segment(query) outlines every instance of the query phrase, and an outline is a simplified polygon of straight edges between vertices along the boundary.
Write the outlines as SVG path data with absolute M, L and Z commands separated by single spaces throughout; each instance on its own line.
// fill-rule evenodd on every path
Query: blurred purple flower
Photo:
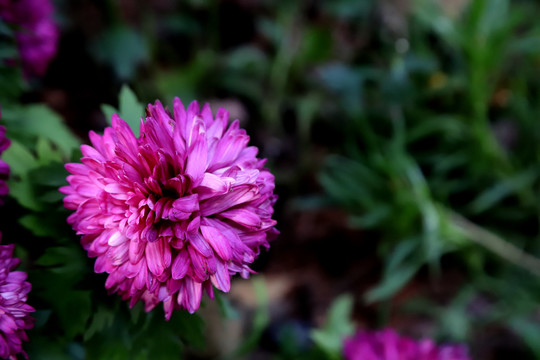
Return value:
M 27 279 L 27 273 L 20 271 L 13 271 L 13 269 L 19 265 L 20 260 L 12 257 L 15 245 L 10 245 L 0 245 L 0 358 L 7 359 L 17 359 L 17 354 L 22 353 L 26 358 L 26 354 L 22 348 L 22 341 L 29 341 L 25 331 L 32 328 L 34 324 L 34 319 L 29 315 L 36 310 L 26 303 L 27 299 L 27 295 L 31 289 L 31 284 L 25 280 Z
M 56 54 L 59 35 L 59 31 L 53 20 L 53 4 L 48 0 L 0 0 L 0 18 L 16 27 L 16 37 L 23 68 L 26 74 L 44 75 L 50 61 Z
M 0 205 L 3 205 L 3 197 L 7 195 L 9 191 L 6 181 L 8 177 L 10 172 L 9 165 L 0 159 Z M 8 148 L 11 142 L 5 135 L 6 130 L 4 126 L 0 126 L 0 155 Z M 1 112 L 0 117 L 1 119 Z
M 230 288 L 230 277 L 239 272 L 245 279 L 252 271 L 249 266 L 259 254 L 260 245 L 269 248 L 269 242 L 277 233 L 272 215 L 277 197 L 274 193 L 274 176 L 264 167 L 265 161 L 257 158 L 257 147 L 247 147 L 249 138 L 236 120 L 229 127 L 227 111 L 220 108 L 214 119 L 208 103 L 200 110 L 197 102 L 192 102 L 186 111 L 180 100 L 175 98 L 172 115 L 158 102 L 148 106 L 146 121 L 140 123 L 141 136 L 137 139 L 127 124 L 115 114 L 112 119 L 112 127 L 106 128 L 103 137 L 91 132 L 90 137 L 93 146 L 83 145 L 81 149 L 83 154 L 82 163 L 65 164 L 71 174 L 67 179 L 70 185 L 59 189 L 65 194 L 64 203 L 66 208 L 76 210 L 67 220 L 79 234 L 83 234 L 82 243 L 90 257 L 97 257 L 94 271 L 109 273 L 105 286 L 112 292 L 117 292 L 133 306 L 140 298 L 144 301 L 146 311 L 150 311 L 161 301 L 164 305 L 165 315 L 168 320 L 174 308 L 184 308 L 192 313 L 199 308 L 203 289 L 213 298 L 213 286 L 227 293 Z
M 346 360 L 469 360 L 468 349 L 463 345 L 444 345 L 438 346 L 430 339 L 416 340 L 406 337 L 401 336 L 392 329 L 384 329 L 384 330 L 373 332 L 358 332 L 351 338 L 346 340 L 344 346 L 344 353 Z

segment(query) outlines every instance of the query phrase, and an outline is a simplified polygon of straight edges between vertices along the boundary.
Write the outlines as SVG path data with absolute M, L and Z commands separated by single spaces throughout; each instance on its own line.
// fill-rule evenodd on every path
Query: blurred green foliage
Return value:
M 534 15 L 539 9 L 535 2 L 485 1 L 469 1 L 464 9 L 455 14 L 446 13 L 431 1 L 417 1 L 411 9 L 407 24 L 408 32 L 387 40 L 382 51 L 391 54 L 378 63 L 360 62 L 341 64 L 338 73 L 334 67 L 326 85 L 330 93 L 339 96 L 343 106 L 335 111 L 334 118 L 346 118 L 344 136 L 347 140 L 340 154 L 328 156 L 319 178 L 328 195 L 349 212 L 351 226 L 371 230 L 379 244 L 380 255 L 385 265 L 380 283 L 365 294 L 365 302 L 390 300 L 413 280 L 418 271 L 427 267 L 433 282 L 444 281 L 443 258 L 459 266 L 464 277 L 462 288 L 437 311 L 429 313 L 430 318 L 438 319 L 440 338 L 468 342 L 491 326 L 510 327 L 530 345 L 538 340 L 540 324 L 533 320 L 538 301 L 539 247 L 538 187 L 540 183 L 538 160 L 538 78 L 532 74 L 538 70 L 538 26 Z M 492 299 L 482 315 L 470 313 L 471 304 L 487 298 Z M 362 105 L 357 109 L 352 109 L 343 93 L 356 94 Z M 413 308 L 427 310 L 430 299 L 421 297 L 410 301 L 424 304 Z M 517 302 L 516 291 L 523 293 L 527 301 Z M 347 79 L 335 84 L 336 75 L 341 73 Z M 369 81 L 351 81 L 354 76 Z M 530 348 L 537 355 L 536 345 Z

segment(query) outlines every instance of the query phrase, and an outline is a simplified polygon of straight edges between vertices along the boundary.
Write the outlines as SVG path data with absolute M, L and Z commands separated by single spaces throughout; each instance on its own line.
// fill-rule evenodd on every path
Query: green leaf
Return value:
M 237 74 L 248 75 L 260 79 L 268 72 L 269 62 L 264 52 L 261 51 L 258 47 L 252 46 L 243 46 L 234 49 L 226 55 L 226 65 L 229 71 L 239 72 Z
M 385 276 L 381 283 L 367 292 L 364 297 L 367 303 L 372 303 L 378 301 L 385 300 L 391 297 L 413 278 L 413 277 L 417 272 L 421 264 L 417 263 L 408 263 L 401 266 Z
M 91 311 L 91 291 L 72 291 L 69 295 L 69 297 L 59 298 L 56 300 L 58 301 L 57 310 L 60 309 L 62 310 L 57 312 L 63 327 L 68 337 L 72 338 L 80 334 L 84 334 Z
M 536 358 L 540 358 L 540 325 L 535 321 L 530 319 L 518 318 L 514 318 L 509 321 L 510 326 L 524 341 L 533 352 Z
M 38 162 L 31 152 L 24 146 L 16 140 L 11 139 L 11 144 L 6 151 L 2 153 L 2 160 L 6 162 L 10 166 L 11 174 L 17 176 L 25 176 L 30 170 L 35 168 L 38 166 Z
M 538 169 L 532 169 L 530 170 L 521 172 L 514 176 L 506 178 L 500 182 L 480 193 L 473 201 L 470 206 L 471 211 L 476 214 L 483 212 L 494 206 L 505 198 L 517 191 L 523 188 L 529 187 L 538 177 Z
M 226 294 L 223 294 L 217 291 L 215 291 L 215 300 L 219 307 L 221 315 L 226 319 L 237 319 L 239 318 L 239 314 L 237 310 L 233 307 L 229 299 Z
M 104 115 L 106 120 L 110 127 L 112 120 L 112 116 L 119 113 L 119 111 L 112 106 L 107 104 L 101 104 L 101 109 Z
M 144 114 L 144 106 L 138 100 L 134 92 L 127 85 L 123 85 L 120 91 L 119 98 L 119 107 L 118 111 L 111 106 L 106 104 L 102 104 L 101 108 L 110 126 L 111 124 L 113 114 L 117 113 L 121 119 L 125 121 L 130 127 L 137 138 L 140 132 L 140 124 L 141 118 Z
M 416 18 L 420 24 L 421 23 L 428 27 L 440 36 L 444 40 L 455 47 L 458 42 L 458 35 L 456 27 L 454 23 L 441 9 L 439 3 L 433 2 L 429 0 L 416 0 L 414 8 Z
M 8 181 L 8 184 L 10 192 L 9 195 L 15 198 L 20 205 L 28 209 L 35 211 L 39 211 L 43 210 L 43 205 L 36 196 L 30 180 L 26 176 L 17 181 L 15 181 L 12 179 Z
M 331 359 L 339 359 L 342 352 L 343 340 L 354 333 L 354 326 L 351 321 L 351 317 L 354 300 L 351 295 L 346 294 L 338 297 L 330 307 L 325 324 L 323 328 L 314 330 L 311 332 L 311 336 L 314 342 L 329 355 Z
M 64 344 L 45 336 L 37 336 L 33 337 L 31 333 L 29 336 L 32 340 L 24 344 L 24 347 L 27 353 L 29 358 L 33 359 L 46 360 L 74 360 L 73 356 L 70 356 Z
M 441 326 L 445 332 L 451 334 L 453 338 L 462 341 L 466 341 L 470 330 L 470 316 L 463 308 L 456 306 L 451 306 L 440 315 Z
M 130 318 L 133 323 L 133 324 L 137 324 L 141 316 L 144 312 L 144 307 L 142 303 L 140 302 L 136 303 L 133 308 L 129 309 L 130 314 Z
M 326 28 L 312 27 L 307 30 L 304 36 L 299 55 L 304 61 L 314 63 L 323 61 L 328 58 L 331 54 L 332 45 L 333 41 L 331 33 Z
M 44 216 L 33 213 L 25 215 L 19 219 L 19 223 L 26 228 L 31 231 L 34 235 L 42 237 L 54 237 L 57 233 L 57 228 L 54 223 L 50 221 L 50 219 L 44 217 Z
M 264 277 L 258 276 L 251 279 L 257 302 L 257 308 L 256 308 L 252 324 L 252 328 L 250 333 L 236 351 L 236 356 L 240 357 L 250 352 L 257 346 L 264 331 L 269 325 L 270 321 L 268 293 Z
M 96 56 L 98 60 L 111 66 L 119 79 L 124 80 L 132 79 L 135 75 L 138 66 L 146 61 L 149 57 L 149 51 L 145 40 L 141 33 L 134 29 L 124 25 L 120 25 L 109 28 L 103 33 L 97 39 L 92 45 L 93 52 Z
M 350 224 L 355 227 L 362 228 L 367 228 L 379 226 L 384 221 L 389 218 L 392 214 L 392 208 L 385 204 L 381 204 L 373 207 L 367 213 L 363 215 L 352 216 L 350 219 Z
M 363 107 L 364 77 L 362 73 L 345 64 L 332 64 L 319 68 L 319 76 L 322 82 L 326 87 L 337 95 L 338 99 L 343 102 L 343 106 L 348 109 L 351 113 L 355 114 L 361 111 Z
M 36 143 L 38 138 L 43 138 L 47 140 L 60 150 L 61 154 L 66 158 L 70 156 L 72 151 L 80 145 L 80 141 L 70 130 L 59 115 L 43 104 L 33 104 L 18 108 L 10 108 L 2 109 L 3 116 L 2 120 L 6 120 L 9 138 L 23 141 L 31 149 Z
M 419 237 L 412 237 L 400 241 L 386 259 L 385 274 L 390 274 L 398 270 L 399 266 L 401 266 L 409 256 L 415 252 L 419 246 Z
M 50 190 L 51 188 L 55 190 L 62 186 L 67 185 L 66 177 L 70 174 L 68 172 L 65 168 L 63 162 L 55 162 L 48 165 L 43 166 L 33 169 L 29 172 L 29 176 L 33 184 L 46 188 Z
M 47 267 L 50 272 L 63 277 L 65 281 L 77 282 L 88 273 L 88 261 L 86 256 L 81 248 L 75 244 L 63 246 L 48 247 L 43 255 L 36 260 L 35 264 L 40 266 Z
M 2 114 L 4 114 L 4 110 L 7 105 L 9 101 L 17 102 L 19 98 L 22 91 L 27 89 L 27 86 L 23 79 L 22 70 L 20 67 L 16 67 L 0 66 L 0 101 L 2 101 Z M 5 123 L 4 116 L 1 121 Z
M 36 309 L 36 312 L 33 313 L 33 317 L 34 317 L 36 321 L 35 324 L 35 328 L 38 328 L 43 326 L 47 323 L 50 318 L 52 311 L 49 309 Z
M 90 324 L 86 330 L 84 334 L 84 342 L 93 337 L 92 336 L 96 333 L 101 331 L 106 328 L 110 328 L 114 322 L 115 314 L 115 310 L 102 305 L 98 305 L 98 308 L 94 311 L 90 320 Z
M 119 115 L 122 119 L 128 123 L 133 131 L 136 137 L 140 136 L 139 135 L 141 118 L 144 114 L 144 106 L 138 100 L 134 92 L 125 84 L 120 91 L 119 100 Z
M 43 137 L 39 137 L 36 144 L 36 151 L 37 157 L 41 165 L 47 165 L 54 162 L 59 163 L 63 163 L 62 154 L 52 147 L 51 142 Z
M 186 311 L 176 311 L 169 322 L 169 327 L 174 330 L 171 332 L 177 336 L 190 346 L 199 349 L 203 349 L 206 343 L 204 331 L 205 329 L 205 324 L 198 314 L 191 314 Z

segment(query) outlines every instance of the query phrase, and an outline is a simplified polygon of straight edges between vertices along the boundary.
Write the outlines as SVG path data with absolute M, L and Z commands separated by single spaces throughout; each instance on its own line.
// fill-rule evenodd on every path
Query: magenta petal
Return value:
M 65 169 L 69 172 L 73 174 L 79 175 L 83 175 L 87 176 L 90 171 L 90 169 L 86 166 L 82 164 L 78 163 L 67 163 L 69 164 L 65 164 Z
M 245 209 L 239 208 L 237 209 L 232 209 L 221 213 L 220 216 L 224 217 L 246 227 L 250 228 L 254 230 L 261 227 L 262 222 L 258 215 L 252 211 Z
M 194 233 L 190 233 L 187 235 L 189 242 L 193 247 L 195 249 L 203 256 L 205 257 L 209 257 L 213 255 L 213 252 L 211 248 L 202 235 L 198 232 Z
M 201 182 L 199 186 L 207 188 L 213 191 L 214 194 L 218 194 L 226 192 L 230 189 L 231 184 L 235 179 L 222 177 L 209 173 L 205 173 Z
M 194 313 L 198 309 L 200 305 L 202 294 L 202 284 L 194 281 L 189 278 L 185 278 L 185 283 L 188 301 L 187 302 L 187 309 L 190 313 Z
M 200 226 L 200 220 L 201 220 L 200 216 L 196 216 L 196 217 L 192 219 L 189 223 L 187 227 L 187 233 L 192 233 L 198 231 L 198 230 Z
M 174 119 L 175 117 L 176 124 L 176 128 L 180 130 L 184 131 L 186 124 L 186 111 L 184 106 L 180 99 L 176 96 L 173 101 Z
M 108 242 L 109 245 L 114 247 L 122 244 L 128 239 L 118 231 L 117 231 L 110 236 Z
M 211 140 L 211 138 L 220 139 L 223 135 L 229 120 L 229 113 L 222 108 L 219 108 L 214 123 L 208 127 L 208 136 Z
M 193 156 L 188 157 L 185 170 L 186 174 L 190 175 L 192 179 L 196 182 L 201 180 L 206 169 L 207 163 L 207 154 L 208 152 L 206 140 L 204 133 L 198 135 L 191 150 L 191 155 Z
M 145 251 L 148 267 L 152 274 L 158 276 L 162 274 L 167 266 L 165 256 L 166 258 L 166 253 L 164 248 L 168 248 L 168 246 L 163 246 L 163 240 L 159 240 L 154 242 L 147 242 Z M 169 263 L 170 261 L 170 251 L 169 253 Z
M 172 278 L 176 280 L 184 278 L 187 273 L 188 269 L 189 269 L 190 263 L 188 255 L 186 251 L 182 251 L 178 253 L 178 254 L 175 258 L 172 264 L 171 269 L 171 274 Z
M 137 264 L 144 254 L 145 244 L 139 240 L 131 239 L 129 243 L 129 261 L 133 264 Z
M 201 212 L 202 216 L 207 216 L 215 214 L 221 212 L 230 208 L 237 205 L 247 202 L 255 198 L 258 194 L 258 188 L 254 185 L 241 185 L 236 187 L 228 193 L 223 195 L 217 196 L 210 201 L 206 201 L 200 204 Z
M 211 245 L 214 250 L 222 260 L 227 261 L 231 260 L 232 256 L 232 251 L 228 239 L 224 237 L 224 235 L 215 228 L 210 226 L 201 225 L 201 231 L 203 236 L 207 242 Z
M 230 292 L 230 277 L 227 266 L 222 262 L 218 260 L 217 264 L 217 270 L 215 274 L 210 277 L 211 280 L 214 286 L 224 292 Z
M 178 199 L 173 202 L 172 205 L 174 208 L 182 211 L 186 213 L 191 213 L 199 210 L 199 205 L 198 196 L 197 194 L 193 194 L 191 195 L 185 196 Z
M 206 258 L 204 257 L 190 246 L 189 245 L 188 250 L 189 256 L 191 263 L 189 274 L 193 280 L 200 282 L 207 280 L 208 276 L 208 268 L 206 264 Z
M 202 109 L 201 110 L 200 114 L 204 122 L 206 127 L 207 127 L 213 124 L 214 121 L 213 118 L 211 109 L 208 103 L 205 103 Z
M 102 154 L 92 147 L 87 145 L 81 145 L 81 150 L 82 154 L 86 157 L 95 159 L 103 163 L 106 159 L 102 156 Z

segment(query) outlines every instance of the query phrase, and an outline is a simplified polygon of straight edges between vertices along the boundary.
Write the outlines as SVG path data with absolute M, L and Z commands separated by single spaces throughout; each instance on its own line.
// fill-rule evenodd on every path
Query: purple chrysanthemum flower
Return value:
M 401 336 L 392 329 L 384 329 L 384 330 L 373 332 L 359 332 L 351 338 L 346 340 L 344 346 L 344 353 L 346 360 L 469 360 L 468 349 L 463 345 L 447 345 L 437 346 L 431 339 L 415 340 L 407 337 Z
M 43 75 L 45 72 L 50 61 L 56 53 L 59 35 L 59 31 L 53 20 L 53 6 L 50 0 L 0 0 L 0 18 L 16 27 L 16 35 L 17 43 L 24 71 L 28 74 Z
M 33 328 L 34 320 L 30 313 L 36 311 L 30 305 L 26 304 L 27 299 L 27 295 L 31 289 L 30 283 L 26 281 L 27 277 L 27 273 L 20 271 L 13 271 L 13 269 L 19 265 L 20 260 L 12 257 L 15 245 L 0 245 L 0 358 L 5 359 L 16 359 L 16 355 L 20 353 L 26 357 L 26 353 L 22 350 L 22 341 L 29 341 L 25 330 Z
M 67 179 L 70 185 L 59 189 L 66 194 L 64 204 L 68 209 L 77 210 L 67 220 L 79 234 L 83 234 L 82 243 L 90 257 L 97 257 L 95 271 L 109 273 L 105 286 L 112 292 L 117 292 L 133 306 L 140 298 L 145 302 L 147 312 L 163 301 L 167 320 L 175 308 L 184 308 L 191 312 L 198 310 L 203 289 L 213 298 L 213 286 L 227 293 L 230 288 L 230 277 L 237 273 L 247 278 L 252 271 L 249 266 L 259 254 L 260 245 L 269 248 L 269 241 L 277 234 L 272 217 L 276 195 L 274 195 L 274 176 L 264 167 L 265 161 L 257 158 L 257 147 L 247 147 L 249 138 L 236 119 L 229 127 L 227 110 L 219 109 L 214 119 L 208 103 L 200 110 L 197 102 L 192 102 L 186 111 L 180 99 L 175 98 L 173 114 L 165 110 L 159 101 L 147 108 L 146 121 L 140 123 L 141 136 L 137 139 L 127 124 L 115 114 L 112 119 L 112 127 L 106 128 L 103 137 L 91 132 L 89 137 L 94 147 L 82 144 L 83 162 L 66 164 L 66 169 L 72 174 Z
M 10 171 L 9 165 L 0 159 L 0 205 L 4 204 L 3 203 L 3 197 L 7 195 L 9 191 L 6 181 L 9 175 Z M 4 126 L 0 126 L 0 155 L 8 148 L 11 142 L 5 135 L 6 130 Z M 1 118 L 1 112 L 0 115 Z

